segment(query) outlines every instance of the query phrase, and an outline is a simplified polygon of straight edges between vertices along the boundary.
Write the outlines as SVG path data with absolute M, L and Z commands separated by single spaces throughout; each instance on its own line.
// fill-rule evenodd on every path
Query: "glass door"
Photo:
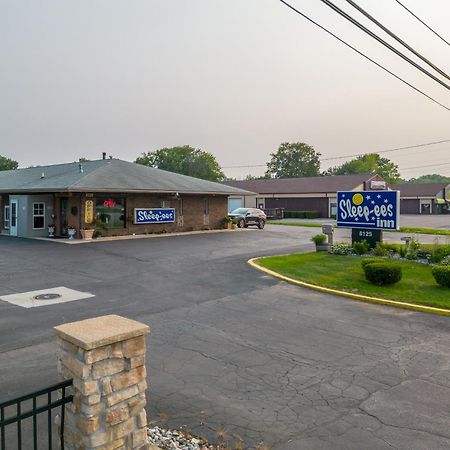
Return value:
M 9 205 L 5 205 L 4 208 L 4 224 L 3 226 L 4 230 L 9 230 L 10 228 L 10 207 Z
M 17 217 L 18 207 L 18 201 L 16 200 L 11 200 L 10 203 L 10 235 L 13 236 L 17 236 L 18 232 L 18 221 Z

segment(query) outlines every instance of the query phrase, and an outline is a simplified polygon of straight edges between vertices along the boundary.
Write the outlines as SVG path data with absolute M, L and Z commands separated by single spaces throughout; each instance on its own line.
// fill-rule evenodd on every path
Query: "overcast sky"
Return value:
M 301 141 L 310 144 L 326 158 L 411 145 L 450 138 L 450 113 L 411 90 L 294 13 L 277 0 L 0 0 L 0 153 L 19 161 L 20 167 L 73 161 L 81 157 L 98 159 L 103 151 L 121 159 L 133 160 L 142 152 L 164 147 L 188 144 L 213 153 L 223 167 L 265 164 L 282 141 Z M 450 107 L 450 92 L 417 71 L 356 29 L 317 0 L 290 0 L 293 4 L 414 84 Z M 414 19 L 393 0 L 355 0 L 444 70 L 450 71 L 450 48 Z M 404 178 L 437 172 L 450 176 L 450 143 L 385 154 L 399 165 Z M 401 0 L 450 41 L 450 4 L 448 0 Z M 242 177 L 249 173 L 262 175 L 264 167 L 225 169 L 227 176 Z M 335 0 L 340 6 L 357 15 L 344 0 Z M 323 161 L 322 169 L 342 161 Z

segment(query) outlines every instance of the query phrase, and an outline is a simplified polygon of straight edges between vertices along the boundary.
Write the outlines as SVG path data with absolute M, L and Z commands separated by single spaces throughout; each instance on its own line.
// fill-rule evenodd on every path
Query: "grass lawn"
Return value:
M 442 235 L 446 236 L 450 236 L 450 230 L 444 229 L 421 228 L 415 227 L 401 227 L 398 231 L 403 233 L 420 234 Z M 300 222 L 278 221 L 273 221 L 271 220 L 266 223 L 277 225 L 295 226 L 304 227 L 320 227 L 323 225 L 319 223 L 307 222 Z M 390 231 L 396 231 L 395 229 Z
M 450 289 L 437 285 L 432 275 L 430 266 L 408 261 L 396 263 L 401 264 L 403 276 L 401 281 L 396 284 L 388 286 L 376 286 L 366 281 L 361 264 L 361 257 L 332 255 L 325 252 L 298 254 L 262 258 L 258 260 L 258 264 L 281 274 L 312 284 L 358 294 L 424 305 L 450 309 Z

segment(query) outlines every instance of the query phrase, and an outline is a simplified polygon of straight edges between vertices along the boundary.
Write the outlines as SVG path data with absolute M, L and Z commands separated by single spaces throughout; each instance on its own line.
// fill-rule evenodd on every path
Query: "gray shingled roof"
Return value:
M 377 175 L 371 174 L 365 174 L 361 175 L 350 175 L 330 176 L 310 177 L 296 178 L 274 179 L 247 180 L 237 181 L 224 181 L 227 185 L 255 192 L 259 194 L 288 194 L 311 193 L 328 193 L 340 191 L 349 191 L 354 189 L 366 181 L 372 179 Z
M 72 163 L 42 166 L 6 171 L 0 171 L 0 193 L 66 192 L 152 192 L 190 194 L 244 195 L 250 192 L 221 184 L 148 167 L 133 163 L 115 159 L 82 162 L 82 173 L 79 168 L 79 163 Z
M 405 183 L 401 184 L 394 184 L 390 185 L 390 189 L 400 191 L 401 197 L 434 197 L 441 193 L 450 184 L 446 183 Z

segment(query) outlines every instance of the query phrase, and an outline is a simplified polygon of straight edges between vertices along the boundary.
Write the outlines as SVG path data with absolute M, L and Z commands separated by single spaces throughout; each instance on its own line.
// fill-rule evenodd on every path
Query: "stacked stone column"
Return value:
M 63 379 L 72 378 L 74 401 L 66 406 L 64 430 L 65 450 L 111 450 L 115 449 L 132 450 L 145 450 L 149 448 L 146 440 L 146 380 L 145 355 L 146 351 L 145 334 L 149 332 L 149 327 L 141 323 L 115 315 L 110 315 L 62 325 L 55 328 L 58 338 L 58 371 Z

